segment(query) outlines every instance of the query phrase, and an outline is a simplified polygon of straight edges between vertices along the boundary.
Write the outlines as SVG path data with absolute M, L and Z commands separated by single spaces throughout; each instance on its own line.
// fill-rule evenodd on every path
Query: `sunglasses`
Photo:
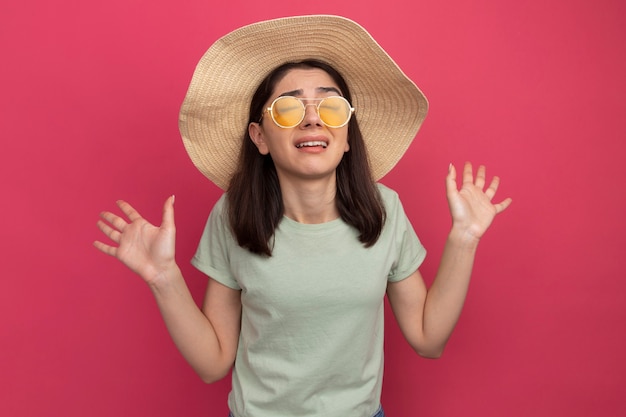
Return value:
M 354 110 L 346 99 L 340 96 L 334 96 L 322 98 L 300 98 L 292 96 L 282 96 L 275 99 L 270 106 L 266 110 L 270 115 L 274 123 L 281 128 L 292 128 L 298 126 L 304 118 L 307 106 L 315 106 L 319 117 L 323 124 L 331 128 L 339 128 L 345 126 L 349 121 Z M 309 103 L 316 100 L 317 104 Z

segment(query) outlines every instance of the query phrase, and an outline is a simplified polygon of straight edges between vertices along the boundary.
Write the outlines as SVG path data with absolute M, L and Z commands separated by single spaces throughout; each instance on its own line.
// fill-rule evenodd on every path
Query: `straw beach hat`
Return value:
M 286 62 L 314 59 L 330 64 L 344 77 L 351 92 L 352 102 L 366 144 L 374 179 L 378 180 L 391 170 L 405 152 L 417 133 L 426 115 L 428 106 L 427 99 L 366 30 L 356 23 L 343 17 L 327 15 L 312 15 L 283 18 L 255 23 L 235 30 L 216 41 L 202 57 L 196 68 L 180 111 L 179 126 L 185 147 L 195 166 L 220 188 L 226 189 L 237 164 L 241 143 L 247 128 L 249 107 L 253 94 L 260 83 L 272 70 Z

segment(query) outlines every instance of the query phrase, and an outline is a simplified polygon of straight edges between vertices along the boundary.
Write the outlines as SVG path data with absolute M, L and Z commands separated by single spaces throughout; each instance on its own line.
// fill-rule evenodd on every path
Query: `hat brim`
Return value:
M 315 59 L 328 63 L 341 73 L 350 89 L 359 124 L 366 144 L 374 179 L 378 180 L 392 169 L 405 152 L 417 133 L 427 113 L 428 102 L 422 93 L 363 27 L 344 17 L 325 15 L 310 15 L 269 20 L 242 27 L 217 40 L 202 57 L 196 68 L 180 111 L 179 126 L 186 150 L 197 168 L 220 188 L 226 189 L 237 164 L 243 135 L 247 128 L 249 104 L 258 85 L 272 70 L 286 62 Z

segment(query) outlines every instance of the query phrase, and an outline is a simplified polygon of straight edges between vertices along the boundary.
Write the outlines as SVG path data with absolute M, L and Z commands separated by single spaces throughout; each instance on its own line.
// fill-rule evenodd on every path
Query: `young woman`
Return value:
M 439 357 L 461 313 L 478 243 L 496 215 L 512 202 L 491 203 L 500 182 L 495 176 L 487 187 L 484 167 L 479 167 L 475 177 L 470 163 L 464 166 L 461 190 L 456 189 L 456 170 L 451 164 L 446 182 L 452 224 L 439 269 L 431 287 L 427 289 L 418 269 L 426 254 L 406 216 L 396 193 L 376 182 L 397 162 L 413 139 L 426 114 L 426 99 L 360 25 L 336 16 L 306 16 L 262 22 L 236 30 L 214 44 L 198 65 L 181 111 L 181 132 L 192 161 L 217 185 L 227 190 L 211 212 L 193 264 L 210 277 L 203 307 L 199 309 L 192 298 L 174 258 L 175 238 L 173 196 L 166 201 L 161 226 L 150 225 L 127 202 L 117 202 L 127 219 L 105 211 L 97 225 L 116 245 L 95 242 L 96 248 L 119 259 L 149 283 L 169 331 L 180 351 L 205 382 L 221 380 L 234 366 L 229 404 L 232 416 L 384 416 L 380 403 L 383 366 L 383 299 L 387 297 L 404 336 L 419 355 Z

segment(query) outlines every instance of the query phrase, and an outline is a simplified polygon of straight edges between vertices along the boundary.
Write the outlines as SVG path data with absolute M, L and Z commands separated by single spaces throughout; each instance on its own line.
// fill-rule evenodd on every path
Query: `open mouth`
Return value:
M 327 146 L 327 143 L 323 141 L 306 141 L 308 142 L 303 142 L 296 145 L 296 147 L 300 149 L 300 148 L 311 147 L 316 147 L 320 146 L 324 148 L 328 147 Z

